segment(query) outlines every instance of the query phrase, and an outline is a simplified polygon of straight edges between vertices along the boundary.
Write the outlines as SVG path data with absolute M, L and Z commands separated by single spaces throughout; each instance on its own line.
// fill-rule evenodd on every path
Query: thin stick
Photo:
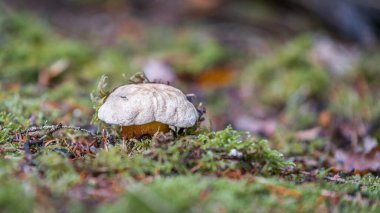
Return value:
M 49 130 L 50 134 L 61 129 L 69 129 L 86 133 L 91 136 L 95 136 L 97 135 L 88 130 L 80 127 L 73 126 L 63 125 L 60 123 L 57 125 L 49 125 L 37 127 L 32 127 L 20 132 L 21 135 L 25 135 L 29 133 L 32 133 L 44 130 Z
M 126 151 L 126 144 L 125 139 L 126 138 L 122 137 L 122 148 L 125 153 Z
M 41 137 L 38 139 L 42 141 L 44 139 L 48 136 L 52 134 L 62 128 L 63 125 L 60 123 L 59 124 L 55 126 L 52 128 L 51 129 L 51 130 Z
M 108 149 L 108 142 L 107 144 L 108 140 L 108 134 L 105 130 L 104 128 L 102 131 L 102 133 L 103 141 L 105 149 L 108 153 L 109 150 Z

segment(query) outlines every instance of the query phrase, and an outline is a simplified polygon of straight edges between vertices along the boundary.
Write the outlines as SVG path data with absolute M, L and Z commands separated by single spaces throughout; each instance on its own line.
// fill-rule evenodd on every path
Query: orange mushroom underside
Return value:
M 122 126 L 122 137 L 126 139 L 136 138 L 140 138 L 144 136 L 153 136 L 155 133 L 160 132 L 169 132 L 170 130 L 169 126 L 166 124 L 159 122 L 153 122 L 145 124 L 139 125 Z

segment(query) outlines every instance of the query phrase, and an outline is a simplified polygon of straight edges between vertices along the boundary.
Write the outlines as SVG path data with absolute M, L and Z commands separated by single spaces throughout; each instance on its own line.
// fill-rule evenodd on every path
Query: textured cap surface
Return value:
M 179 90 L 171 86 L 163 84 L 157 84 L 147 83 L 145 84 L 132 84 L 119 87 L 110 94 L 98 111 L 98 118 L 103 121 L 110 124 L 115 124 L 123 126 L 138 125 L 149 123 L 155 121 L 182 128 L 194 126 L 198 118 L 198 113 L 193 104 L 189 102 L 184 94 Z

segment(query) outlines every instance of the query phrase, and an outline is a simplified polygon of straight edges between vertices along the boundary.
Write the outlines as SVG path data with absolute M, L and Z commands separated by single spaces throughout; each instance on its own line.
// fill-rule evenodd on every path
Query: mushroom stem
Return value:
M 152 136 L 157 132 L 169 132 L 170 130 L 169 126 L 166 124 L 159 122 L 153 122 L 145 124 L 141 125 L 138 125 L 122 126 L 122 137 L 126 139 L 136 138 L 140 138 L 143 136 L 147 135 Z

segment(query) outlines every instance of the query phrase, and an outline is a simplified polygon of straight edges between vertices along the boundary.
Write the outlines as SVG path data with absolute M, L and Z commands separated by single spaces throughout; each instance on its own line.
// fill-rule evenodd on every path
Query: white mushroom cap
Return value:
M 110 94 L 98 111 L 98 118 L 103 121 L 110 124 L 116 124 L 121 126 L 140 125 L 156 121 L 173 126 L 184 128 L 194 126 L 198 118 L 198 112 L 192 103 L 188 101 L 185 95 L 179 90 L 171 86 L 163 84 L 157 84 L 148 83 L 144 84 L 132 84 L 119 87 Z

